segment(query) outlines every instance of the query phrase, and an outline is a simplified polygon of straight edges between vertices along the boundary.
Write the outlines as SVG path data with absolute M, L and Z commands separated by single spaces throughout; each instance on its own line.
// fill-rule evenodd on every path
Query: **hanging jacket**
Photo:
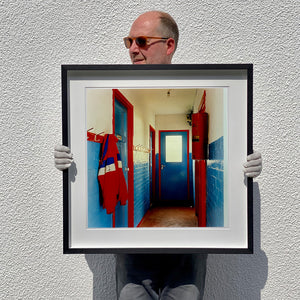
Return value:
M 120 155 L 118 150 L 117 145 L 118 140 L 116 136 L 112 134 L 107 134 L 104 136 L 104 140 L 102 144 L 101 155 L 99 164 L 98 179 L 101 188 L 103 200 L 103 207 L 107 212 L 109 214 L 113 213 L 119 200 L 121 205 L 125 205 L 128 198 L 128 194 L 126 182 L 124 176 L 122 169 L 122 163 Z

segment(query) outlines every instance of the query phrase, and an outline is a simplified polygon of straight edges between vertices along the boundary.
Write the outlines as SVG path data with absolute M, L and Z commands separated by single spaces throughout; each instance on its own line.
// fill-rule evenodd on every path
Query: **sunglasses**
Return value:
M 123 40 L 124 40 L 125 47 L 129 49 L 134 41 L 135 41 L 137 46 L 141 48 L 143 48 L 149 45 L 149 40 L 152 39 L 166 40 L 169 38 L 161 37 L 154 37 L 144 36 L 140 36 L 138 37 L 133 38 L 129 37 L 125 37 Z

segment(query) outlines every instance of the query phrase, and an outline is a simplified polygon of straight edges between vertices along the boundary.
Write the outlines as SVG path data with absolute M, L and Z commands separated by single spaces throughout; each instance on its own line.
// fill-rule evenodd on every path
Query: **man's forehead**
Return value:
M 149 15 L 143 15 L 136 19 L 132 25 L 130 32 L 130 36 L 149 35 L 153 35 L 158 33 L 159 26 L 160 24 L 160 20 L 157 14 L 155 15 L 147 14 Z

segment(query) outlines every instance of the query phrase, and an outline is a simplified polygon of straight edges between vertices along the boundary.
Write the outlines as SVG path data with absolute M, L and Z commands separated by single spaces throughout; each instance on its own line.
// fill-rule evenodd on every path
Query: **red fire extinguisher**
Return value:
M 204 92 L 198 108 L 198 112 L 192 115 L 192 157 L 195 161 L 195 208 L 198 219 L 198 227 L 206 227 L 206 161 L 207 157 L 208 133 L 208 115 L 205 111 L 206 90 Z
M 197 160 L 202 160 L 207 159 L 207 155 L 208 133 L 208 115 L 205 111 L 205 105 L 206 91 L 204 91 L 199 107 L 199 109 L 198 113 L 194 113 L 192 116 L 192 159 Z

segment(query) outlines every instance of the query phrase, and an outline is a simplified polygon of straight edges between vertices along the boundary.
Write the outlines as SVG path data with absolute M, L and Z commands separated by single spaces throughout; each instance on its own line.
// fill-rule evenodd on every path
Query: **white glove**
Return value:
M 54 149 L 54 162 L 55 166 L 58 170 L 62 171 L 70 167 L 72 162 L 73 162 L 73 155 L 70 150 L 69 147 L 61 145 L 56 145 Z
M 261 153 L 255 151 L 255 152 L 247 156 L 247 162 L 243 164 L 244 168 L 243 170 L 245 175 L 245 176 L 254 178 L 255 177 L 259 176 L 262 170 L 262 160 Z

